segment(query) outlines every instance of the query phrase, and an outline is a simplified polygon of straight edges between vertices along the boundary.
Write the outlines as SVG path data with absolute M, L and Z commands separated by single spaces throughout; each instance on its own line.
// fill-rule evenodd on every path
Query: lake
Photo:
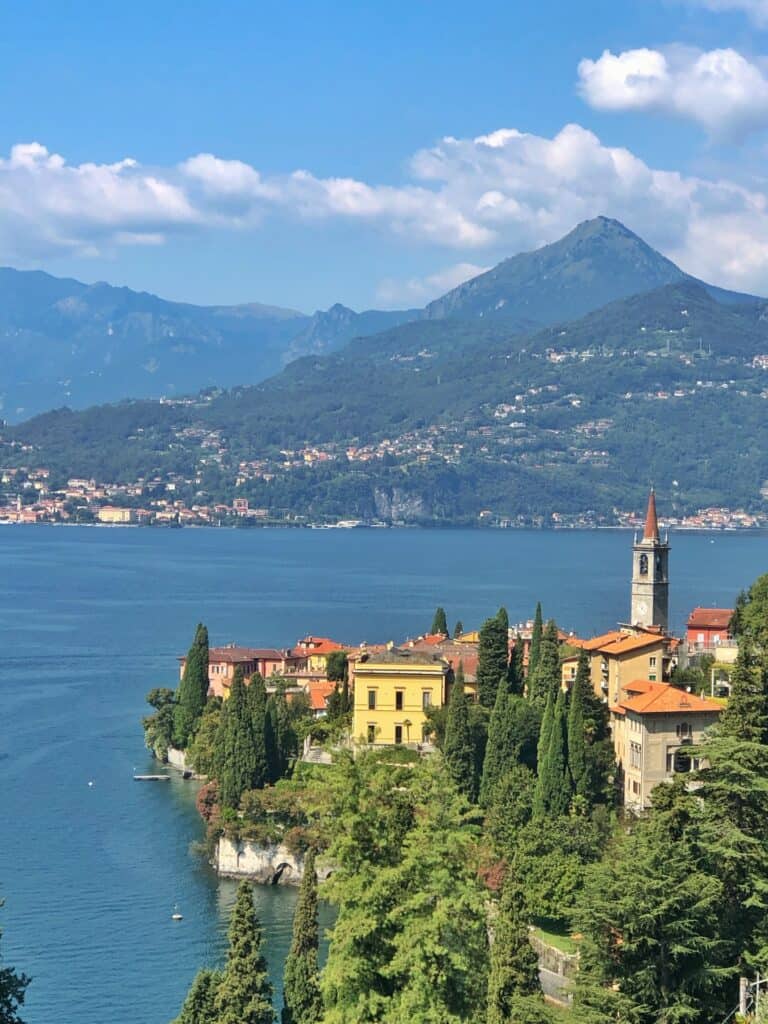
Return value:
M 403 639 L 428 630 L 435 606 L 445 606 L 451 628 L 458 618 L 471 629 L 504 603 L 513 622 L 532 616 L 537 598 L 561 626 L 585 633 L 604 631 L 628 615 L 632 536 L 624 531 L 298 530 L 181 530 L 16 526 L 0 529 L 0 689 L 3 726 L 0 732 L 0 897 L 7 901 L 0 915 L 3 959 L 33 976 L 23 1017 L 29 1024 L 165 1024 L 175 1017 L 197 967 L 220 960 L 234 885 L 217 879 L 192 848 L 203 834 L 194 806 L 194 783 L 137 784 L 132 774 L 153 769 L 139 729 L 145 692 L 153 686 L 177 684 L 177 656 L 186 651 L 198 620 L 207 624 L 212 642 L 285 647 L 310 632 L 353 643 Z M 725 606 L 768 565 L 768 538 L 761 533 L 673 534 L 670 598 L 672 626 L 679 631 L 695 604 Z M 271 973 L 278 985 L 289 940 L 295 892 L 288 888 L 256 887 Z M 181 923 L 169 920 L 176 902 L 185 916 Z

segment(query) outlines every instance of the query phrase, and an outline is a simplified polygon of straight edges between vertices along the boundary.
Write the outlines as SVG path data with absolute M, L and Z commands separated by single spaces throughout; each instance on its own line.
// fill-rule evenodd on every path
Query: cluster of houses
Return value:
M 685 638 L 673 637 L 668 630 L 668 539 L 660 536 L 652 492 L 642 535 L 634 537 L 631 621 L 601 635 L 586 639 L 560 631 L 562 686 L 568 690 L 575 678 L 580 651 L 586 651 L 593 690 L 608 706 L 616 759 L 622 770 L 625 806 L 635 809 L 646 807 L 655 784 L 696 767 L 684 748 L 699 741 L 718 717 L 728 692 L 728 673 L 738 650 L 728 630 L 732 609 L 697 608 L 691 613 Z M 259 672 L 266 681 L 284 679 L 288 693 L 306 693 L 314 715 L 321 718 L 337 683 L 328 677 L 329 659 L 336 651 L 346 654 L 348 683 L 353 697 L 352 741 L 361 746 L 406 745 L 426 752 L 432 748 L 427 709 L 446 705 L 457 669 L 461 664 L 467 695 L 476 700 L 476 677 L 479 649 L 478 632 L 466 632 L 453 638 L 443 634 L 426 635 L 401 643 L 347 645 L 325 637 L 307 636 L 289 650 L 228 646 L 211 648 L 209 663 L 210 694 L 225 698 L 238 665 L 247 677 Z M 714 654 L 707 696 L 670 684 L 671 670 L 705 654 Z M 527 666 L 534 624 L 530 620 L 509 629 L 509 656 L 518 642 L 523 644 L 523 662 Z

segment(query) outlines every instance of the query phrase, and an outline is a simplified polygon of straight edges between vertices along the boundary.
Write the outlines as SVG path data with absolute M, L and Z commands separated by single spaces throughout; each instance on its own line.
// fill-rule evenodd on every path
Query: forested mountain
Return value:
M 639 504 L 649 479 L 673 498 L 677 511 L 713 504 L 763 509 L 768 475 L 768 301 L 727 293 L 680 274 L 673 282 L 611 302 L 578 318 L 526 331 L 503 317 L 418 319 L 351 342 L 334 353 L 302 357 L 262 384 L 202 392 L 197 398 L 167 402 L 132 401 L 75 412 L 61 408 L 0 434 L 0 467 L 12 462 L 47 466 L 56 480 L 76 476 L 116 482 L 173 480 L 174 492 L 189 503 L 228 500 L 239 494 L 261 506 L 315 518 L 327 515 L 394 521 L 476 522 L 481 513 L 501 518 L 578 514 L 590 510 L 609 519 L 613 508 Z M 615 239 L 616 225 L 602 222 L 609 242 Z M 601 248 L 606 239 L 590 230 L 588 237 Z
M 506 332 L 527 333 L 582 316 L 614 300 L 646 292 L 660 286 L 693 280 L 618 222 L 601 217 L 579 225 L 564 238 L 533 253 L 520 254 L 455 289 L 423 309 L 356 312 L 338 303 L 309 317 L 293 310 L 255 304 L 207 307 L 171 302 L 150 294 L 101 283 L 90 285 L 41 273 L 0 269 L 0 415 L 14 422 L 61 404 L 73 408 L 125 398 L 174 397 L 206 388 L 256 384 L 279 371 L 287 363 L 302 356 L 331 353 L 356 337 L 370 336 L 407 323 L 458 320 L 466 323 L 463 340 L 484 335 L 477 322 L 501 324 Z M 753 303 L 758 300 L 703 285 L 721 303 Z M 396 345 L 422 337 L 418 328 L 397 338 Z M 441 344 L 440 336 L 426 332 L 431 345 Z M 446 327 L 446 334 L 456 341 L 454 327 Z

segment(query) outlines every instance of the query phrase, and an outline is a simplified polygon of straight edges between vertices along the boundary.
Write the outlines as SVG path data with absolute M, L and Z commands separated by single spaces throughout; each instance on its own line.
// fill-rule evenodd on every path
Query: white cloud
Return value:
M 424 277 L 414 277 L 404 280 L 389 278 L 382 280 L 377 287 L 377 297 L 382 304 L 389 307 L 398 307 L 404 305 L 422 305 L 442 295 L 466 281 L 483 273 L 491 268 L 468 262 L 460 262 Z
M 614 54 L 607 49 L 598 60 L 583 59 L 578 66 L 580 92 L 587 102 L 596 109 L 611 111 L 654 111 L 692 120 L 702 126 L 715 138 L 730 139 L 742 137 L 750 131 L 768 127 L 768 78 L 760 64 L 748 60 L 735 50 L 727 48 L 704 52 L 677 45 L 664 50 L 636 49 Z
M 754 23 L 760 26 L 768 25 L 768 0 L 686 0 L 690 6 L 701 7 L 716 12 L 740 11 L 746 13 Z
M 246 162 L 201 153 L 174 167 L 148 169 L 131 159 L 109 164 L 72 164 L 36 143 L 17 146 L 0 163 L 0 261 L 19 264 L 61 253 L 93 256 L 128 245 L 162 245 L 165 239 L 207 231 L 261 231 L 265 221 L 293 220 L 314 227 L 326 221 L 346 221 L 400 236 L 405 244 L 457 251 L 460 263 L 431 278 L 381 285 L 398 302 L 428 298 L 454 285 L 466 269 L 469 277 L 493 256 L 532 249 L 561 236 L 580 221 L 603 213 L 621 220 L 691 272 L 728 286 L 768 292 L 768 198 L 762 187 L 748 187 L 725 179 L 709 180 L 651 167 L 627 149 L 604 145 L 594 133 L 572 123 L 550 138 L 505 128 L 476 138 L 446 138 L 412 156 L 404 185 L 376 184 L 345 177 L 321 178 L 306 170 L 268 176 Z

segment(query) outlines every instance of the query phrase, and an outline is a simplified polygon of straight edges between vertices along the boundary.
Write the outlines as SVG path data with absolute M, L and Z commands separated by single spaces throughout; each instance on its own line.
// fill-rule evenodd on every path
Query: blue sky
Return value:
M 28 2 L 0 7 L 0 263 L 92 280 L 104 279 L 178 299 L 205 303 L 263 301 L 308 310 L 340 301 L 355 307 L 421 305 L 457 282 L 515 252 L 556 239 L 584 218 L 602 212 L 618 217 L 685 268 L 718 283 L 768 293 L 768 0 L 730 0 L 498 3 L 145 3 Z

